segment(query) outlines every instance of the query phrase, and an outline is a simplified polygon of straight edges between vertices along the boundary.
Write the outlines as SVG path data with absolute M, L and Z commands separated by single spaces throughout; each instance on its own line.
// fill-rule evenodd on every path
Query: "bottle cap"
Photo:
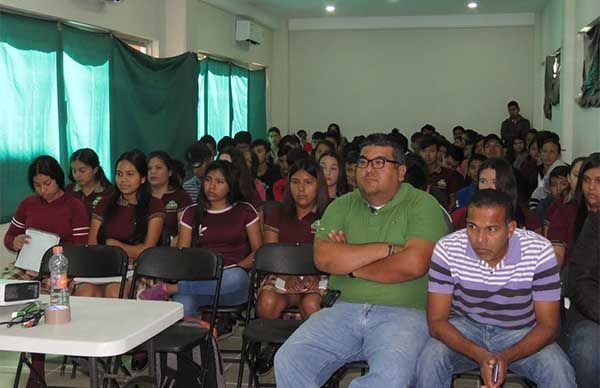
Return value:
M 63 253 L 63 247 L 61 246 L 54 246 L 52 249 L 53 254 Z

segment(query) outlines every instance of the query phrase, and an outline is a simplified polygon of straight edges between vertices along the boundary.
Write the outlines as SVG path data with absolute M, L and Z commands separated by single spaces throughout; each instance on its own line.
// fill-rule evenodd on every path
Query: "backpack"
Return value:
M 197 367 L 206 365 L 207 369 L 206 378 L 204 387 L 209 388 L 225 388 L 226 386 L 222 358 L 216 338 L 216 330 L 210 337 L 210 341 L 204 341 L 187 353 L 161 353 L 156 360 L 157 365 L 156 370 L 159 376 L 160 385 L 159 388 L 176 388 L 201 387 L 201 370 Z M 195 318 L 187 317 L 179 325 L 201 328 L 209 328 L 208 322 Z M 205 364 L 201 357 L 203 349 L 208 356 Z M 195 365 L 190 365 L 191 360 Z M 208 349 L 201 348 L 208 346 Z

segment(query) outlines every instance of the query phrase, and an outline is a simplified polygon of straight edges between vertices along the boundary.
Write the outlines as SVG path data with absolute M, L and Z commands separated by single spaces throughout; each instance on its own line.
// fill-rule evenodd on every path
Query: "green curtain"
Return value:
M 267 135 L 266 104 L 266 71 L 263 69 L 249 72 L 248 87 L 248 100 L 247 104 L 248 108 L 248 130 L 252 135 L 253 138 L 261 138 L 266 139 Z
M 109 61 L 111 53 L 112 38 L 109 34 L 93 33 L 69 27 L 62 26 L 64 91 L 66 111 L 66 154 L 69 155 L 76 150 L 82 148 L 93 148 L 99 156 L 100 162 L 109 178 L 112 172 L 110 156 L 110 120 L 109 97 Z
M 138 52 L 119 40 L 114 38 L 110 80 L 111 157 L 114 162 L 123 152 L 136 148 L 146 152 L 162 149 L 177 158 L 183 158 L 186 148 L 196 137 L 197 132 L 198 76 L 198 61 L 195 54 L 187 53 L 171 58 L 157 59 Z
M 58 159 L 60 155 L 60 144 L 57 93 L 57 51 L 59 36 L 56 23 L 38 20 L 4 13 L 0 13 L 0 204 L 0 219 L 3 223 L 9 220 L 19 202 L 31 192 L 27 180 L 27 167 L 34 158 L 42 154 L 48 154 Z
M 208 134 L 212 135 L 217 141 L 226 136 L 232 136 L 241 131 L 249 131 L 254 138 L 266 138 L 266 123 L 265 70 L 249 70 L 231 63 L 212 59 L 205 59 L 200 62 L 198 78 L 199 91 L 198 118 L 198 137 Z

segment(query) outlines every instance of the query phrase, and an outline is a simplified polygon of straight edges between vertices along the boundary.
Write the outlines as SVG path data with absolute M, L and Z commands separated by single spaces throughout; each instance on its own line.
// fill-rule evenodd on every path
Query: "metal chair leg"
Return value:
M 24 357 L 26 357 L 25 353 L 20 353 L 19 360 L 16 373 L 15 378 L 13 385 L 13 388 L 18 388 L 19 383 L 23 365 L 24 361 Z
M 242 337 L 242 342 L 241 353 L 239 362 L 239 366 L 237 384 L 237 388 L 241 388 L 242 386 L 244 367 L 245 369 L 246 360 L 248 352 L 249 345 L 244 337 L 243 339 Z

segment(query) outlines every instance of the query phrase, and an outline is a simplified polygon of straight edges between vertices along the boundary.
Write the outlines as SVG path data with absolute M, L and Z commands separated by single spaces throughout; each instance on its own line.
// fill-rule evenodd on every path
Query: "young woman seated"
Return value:
M 248 272 L 252 266 L 254 253 L 262 244 L 262 239 L 258 214 L 254 207 L 244 200 L 240 192 L 233 165 L 227 161 L 220 160 L 212 162 L 207 168 L 202 189 L 198 197 L 198 203 L 186 208 L 180 221 L 179 240 L 179 247 L 201 247 L 222 254 L 225 267 L 222 278 L 220 298 L 220 305 L 225 306 L 238 305 L 246 302 L 249 283 Z M 184 305 L 184 313 L 187 317 L 196 315 L 198 307 L 211 304 L 213 300 L 215 283 L 211 281 L 183 281 L 176 284 L 160 283 L 143 291 L 137 296 L 141 299 L 165 300 L 171 297 Z
M 334 199 L 344 194 L 348 191 L 346 177 L 346 171 L 344 167 L 344 163 L 338 153 L 332 152 L 326 152 L 321 155 L 318 161 L 322 169 L 326 181 L 329 198 Z
M 92 215 L 89 238 L 89 245 L 102 244 L 121 247 L 129 256 L 130 269 L 135 260 L 145 249 L 156 246 L 159 242 L 165 216 L 164 205 L 160 200 L 152 196 L 150 185 L 147 179 L 148 164 L 144 153 L 138 150 L 132 150 L 121 155 L 116 163 L 115 182 L 116 186 L 113 195 L 96 207 Z M 74 291 L 76 296 L 110 297 L 114 298 L 118 297 L 119 283 L 109 283 L 101 284 L 79 283 Z M 127 294 L 129 287 L 129 282 L 124 290 Z
M 327 191 L 327 185 L 320 167 L 313 159 L 307 158 L 296 162 L 290 169 L 288 185 L 283 201 L 268 212 L 265 220 L 264 233 L 265 243 L 313 243 L 314 237 L 313 223 L 320 219 L 329 202 Z M 327 277 L 311 276 L 304 277 L 293 276 L 268 275 L 259 291 L 256 308 L 258 316 L 268 319 L 278 319 L 284 309 L 293 306 L 298 306 L 303 319 L 307 319 L 311 314 L 319 310 L 321 299 L 326 290 Z

